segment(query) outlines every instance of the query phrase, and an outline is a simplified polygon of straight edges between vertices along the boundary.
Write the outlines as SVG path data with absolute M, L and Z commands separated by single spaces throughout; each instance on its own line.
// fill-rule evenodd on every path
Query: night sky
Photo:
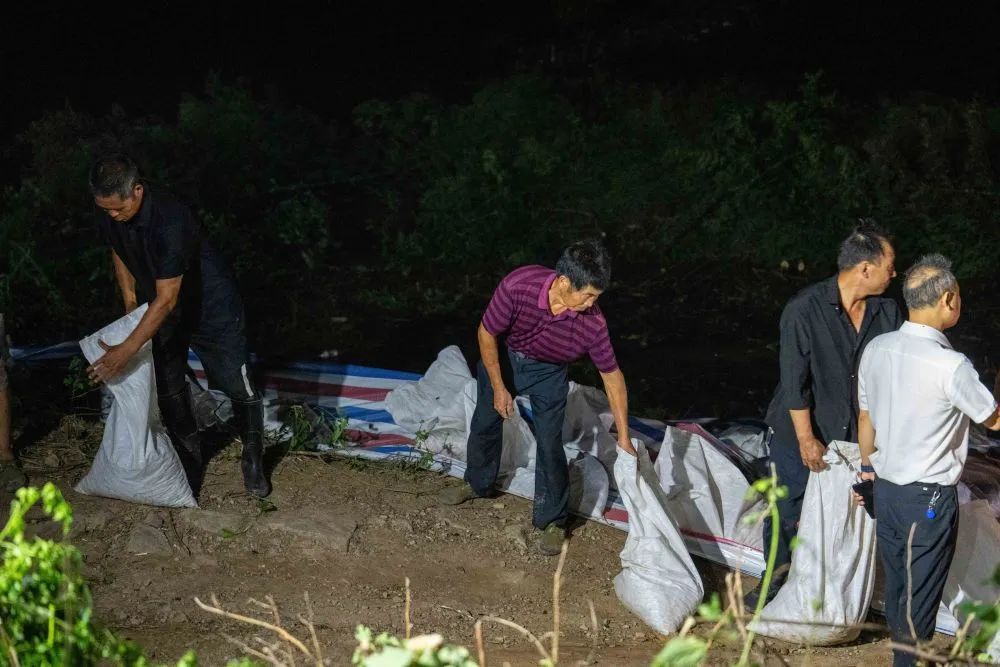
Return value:
M 259 94 L 273 94 L 335 118 L 345 117 L 356 103 L 373 97 L 394 98 L 418 90 L 459 101 L 481 83 L 517 71 L 540 69 L 558 77 L 580 77 L 598 69 L 618 81 L 647 81 L 669 86 L 730 78 L 781 94 L 796 90 L 805 72 L 823 69 L 828 83 L 842 95 L 867 99 L 918 92 L 990 100 L 1000 98 L 1000 3 L 942 3 L 674 1 L 619 3 L 597 0 L 518 3 L 436 2 L 371 2 L 265 3 L 262 9 L 245 2 L 143 3 L 94 10 L 95 3 L 25 3 L 4 8 L 0 56 L 4 97 L 0 144 L 46 110 L 68 106 L 85 112 L 105 113 L 115 101 L 132 113 L 172 114 L 183 91 L 200 92 L 210 69 L 230 80 L 245 76 Z

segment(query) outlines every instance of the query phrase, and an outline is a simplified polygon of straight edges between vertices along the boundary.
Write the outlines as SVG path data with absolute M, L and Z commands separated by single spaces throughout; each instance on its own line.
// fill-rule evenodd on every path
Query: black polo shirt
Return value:
M 116 222 L 102 210 L 98 211 L 99 238 L 116 252 L 135 279 L 137 303 L 151 302 L 156 296 L 155 280 L 183 277 L 178 304 L 170 318 L 172 327 L 179 323 L 193 331 L 206 332 L 211 329 L 228 328 L 242 322 L 243 308 L 236 284 L 225 262 L 205 238 L 189 209 L 166 192 L 144 185 L 143 199 L 139 212 L 127 223 Z
M 857 370 L 863 350 L 874 337 L 897 329 L 905 322 L 897 303 L 891 298 L 876 296 L 868 297 L 861 327 L 857 332 L 840 302 L 837 275 L 805 288 L 789 301 L 782 314 L 780 322 L 780 381 L 765 418 L 775 432 L 773 442 L 775 446 L 799 446 L 788 410 L 811 409 L 814 434 L 827 445 L 831 440 L 857 441 Z

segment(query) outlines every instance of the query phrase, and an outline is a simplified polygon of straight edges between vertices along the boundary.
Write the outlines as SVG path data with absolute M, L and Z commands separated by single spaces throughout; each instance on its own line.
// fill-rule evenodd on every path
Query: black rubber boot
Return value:
M 263 415 L 262 402 L 259 398 L 253 401 L 247 402 L 233 400 L 232 405 L 235 425 L 243 445 L 241 465 L 245 487 L 248 493 L 262 499 L 271 493 L 271 486 L 266 474 L 263 462 L 264 443 L 263 438 Z
M 191 489 L 196 498 L 199 493 L 204 473 L 201 438 L 194 415 L 192 401 L 189 386 L 182 391 L 170 396 L 162 396 L 158 399 L 162 420 L 171 438 L 172 443 L 180 458 Z

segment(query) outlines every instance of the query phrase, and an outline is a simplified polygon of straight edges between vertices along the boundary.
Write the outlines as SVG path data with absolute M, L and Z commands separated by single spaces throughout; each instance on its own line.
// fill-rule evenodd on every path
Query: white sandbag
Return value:
M 563 429 L 563 441 L 567 450 L 582 452 L 594 457 L 604 466 L 610 479 L 613 474 L 613 469 L 616 458 L 617 439 L 609 432 L 614 422 L 606 394 L 597 388 L 570 382 L 569 385 Z
M 515 409 L 512 415 L 503 421 L 502 450 L 499 472 L 501 480 L 512 475 L 520 469 L 530 469 L 533 474 L 536 451 L 536 441 L 529 425 L 522 415 L 522 411 L 530 411 L 530 403 L 527 397 L 518 396 L 514 399 Z M 477 381 L 473 379 L 466 383 L 462 394 L 465 419 L 465 433 L 470 433 L 471 423 L 476 407 L 478 390 Z M 466 461 L 467 438 L 461 442 L 461 453 L 452 455 Z
M 602 517 L 606 507 L 610 489 L 610 479 L 606 470 L 603 465 L 596 457 L 581 452 L 573 453 L 567 450 L 567 456 L 573 456 L 569 461 L 569 483 L 570 489 L 568 502 L 570 511 L 579 515 L 598 519 Z
M 764 568 L 760 526 L 746 523 L 744 518 L 763 509 L 765 501 L 756 494 L 748 497 L 749 483 L 741 471 L 722 453 L 695 432 L 667 426 L 655 467 L 663 490 L 668 494 L 671 515 L 681 530 L 689 549 L 694 553 L 736 569 L 757 574 Z
M 633 439 L 638 456 L 634 457 L 619 449 L 614 469 L 615 479 L 629 518 L 629 530 L 621 557 L 623 569 L 614 579 L 615 590 L 620 602 L 661 635 L 675 632 L 701 601 L 704 593 L 702 582 L 675 523 L 668 512 L 668 502 L 645 447 L 640 441 Z
M 465 411 L 461 400 L 465 385 L 472 377 L 467 363 L 460 349 L 453 345 L 442 350 L 420 380 L 414 383 L 406 383 L 388 393 L 385 399 L 385 406 L 396 424 L 412 432 L 431 431 L 438 429 L 465 429 Z M 427 428 L 431 419 L 436 420 L 432 428 Z
M 804 497 L 797 546 L 793 553 L 788 579 L 774 598 L 762 611 L 761 620 L 751 628 L 763 635 L 791 642 L 814 645 L 831 645 L 855 640 L 861 632 L 856 626 L 865 619 L 874 590 L 876 547 L 874 522 L 863 508 L 855 504 L 851 486 L 858 481 L 856 471 L 861 462 L 858 444 L 832 441 L 823 459 L 830 466 L 826 471 L 810 473 Z M 838 451 L 856 470 L 851 470 Z
M 101 444 L 90 470 L 75 488 L 79 493 L 115 498 L 131 502 L 168 507 L 197 507 L 181 463 L 160 421 L 155 386 L 151 345 L 148 341 L 134 356 L 127 367 L 119 376 L 107 383 L 114 400 L 109 413 Z M 144 305 L 79 342 L 86 358 L 91 364 L 105 354 L 98 341 L 111 345 L 122 343 L 136 327 L 148 307 Z
M 769 457 L 769 453 L 767 445 L 769 438 L 769 430 L 762 430 L 758 427 L 746 424 L 740 424 L 730 427 L 717 434 L 718 439 L 735 447 L 742 452 L 747 460 L 752 461 Z
M 959 520 L 956 550 L 943 592 L 942 605 L 938 613 L 937 628 L 954 633 L 964 619 L 957 610 L 962 603 L 973 601 L 992 603 L 1000 597 L 1000 590 L 992 582 L 992 575 L 1000 559 L 1000 527 L 995 518 L 989 502 L 985 500 L 977 500 L 959 507 Z

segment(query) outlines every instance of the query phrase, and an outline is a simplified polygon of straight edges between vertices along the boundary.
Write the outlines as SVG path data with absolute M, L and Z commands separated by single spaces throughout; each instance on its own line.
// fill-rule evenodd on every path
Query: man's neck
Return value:
M 550 313 L 554 316 L 557 316 L 564 312 L 568 309 L 558 288 L 558 281 L 553 282 L 548 291 L 548 301 Z
M 846 310 L 851 311 L 859 305 L 864 303 L 867 298 L 872 295 L 864 291 L 856 278 L 849 272 L 843 272 L 838 274 L 837 281 L 841 303 Z
M 909 312 L 909 321 L 915 324 L 923 325 L 937 330 L 943 333 L 945 329 L 944 325 L 937 313 L 930 309 L 911 309 Z

